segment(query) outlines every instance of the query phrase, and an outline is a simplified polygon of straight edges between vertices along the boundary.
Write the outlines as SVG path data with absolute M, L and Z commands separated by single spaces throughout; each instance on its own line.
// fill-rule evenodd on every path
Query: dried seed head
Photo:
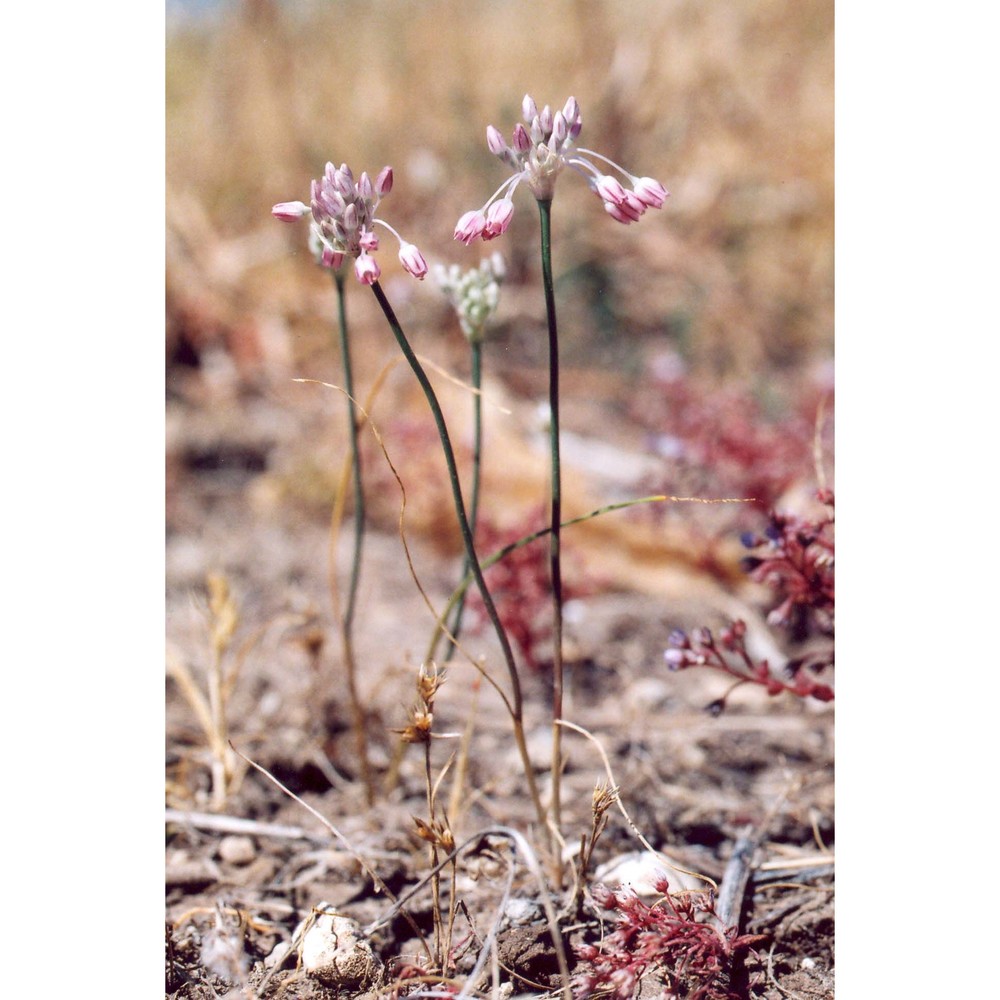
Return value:
M 206 581 L 209 598 L 209 607 L 212 615 L 211 634 L 213 647 L 219 654 L 228 647 L 234 635 L 238 622 L 238 608 L 229 588 L 228 581 L 224 575 L 215 572 L 208 574 Z
M 432 707 L 438 690 L 445 680 L 445 671 L 439 668 L 435 662 L 431 661 L 429 665 L 421 665 L 418 672 L 417 683 L 417 689 L 418 695 L 429 712 Z
M 433 717 L 432 713 L 414 707 L 410 712 L 410 723 L 403 729 L 391 730 L 400 735 L 403 743 L 426 743 L 430 742 L 433 725 Z

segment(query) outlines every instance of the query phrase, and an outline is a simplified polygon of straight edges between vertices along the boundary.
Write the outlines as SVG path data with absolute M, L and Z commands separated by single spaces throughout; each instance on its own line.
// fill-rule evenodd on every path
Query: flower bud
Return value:
M 551 135 L 553 127 L 553 115 L 550 105 L 545 105 L 538 117 L 540 127 L 546 139 Z
M 487 144 L 490 152 L 496 155 L 502 155 L 507 146 L 505 141 L 499 130 L 492 125 L 487 126 Z
M 690 642 L 687 635 L 683 630 L 675 628 L 670 633 L 668 637 L 668 642 L 671 646 L 683 649 L 690 649 Z
M 677 648 L 672 648 L 664 651 L 664 659 L 669 670 L 676 671 L 684 668 L 687 664 L 687 654 L 685 650 Z
M 522 104 L 522 110 L 524 121 L 529 124 L 531 123 L 538 113 L 536 105 L 533 99 L 530 95 L 526 94 L 523 99 Z
M 427 262 L 417 247 L 411 243 L 401 243 L 399 254 L 400 261 L 407 272 L 419 280 L 423 280 L 428 271 Z
M 380 275 L 380 269 L 376 261 L 371 257 L 365 254 L 361 254 L 357 259 L 355 263 L 355 274 L 357 278 L 362 284 L 369 285 L 373 285 Z
M 275 204 L 271 211 L 273 216 L 283 222 L 294 222 L 305 215 L 310 213 L 311 210 L 309 206 L 300 201 L 295 201 Z
M 694 644 L 699 646 L 712 647 L 713 643 L 713 637 L 711 631 L 706 627 L 702 626 L 695 629 L 691 636 Z
M 646 210 L 646 206 L 633 192 L 625 191 L 623 200 L 617 204 L 624 214 L 630 217 L 634 221 L 638 221 Z
M 593 180 L 593 187 L 595 191 L 605 202 L 609 202 L 615 205 L 620 205 L 625 201 L 626 191 L 618 180 L 609 175 L 601 175 Z
M 565 117 L 561 111 L 557 111 L 554 116 L 552 130 L 552 142 L 556 148 L 560 147 L 568 135 L 568 126 Z
M 468 246 L 481 235 L 486 225 L 486 218 L 482 211 L 468 211 L 459 219 L 454 232 L 454 238 Z
M 649 177 L 644 177 L 637 180 L 633 185 L 633 189 L 637 197 L 647 206 L 659 209 L 670 194 L 658 181 Z
M 629 225 L 635 220 L 625 213 L 618 205 L 604 200 L 603 205 L 606 212 L 617 221 L 625 225 Z
M 494 203 L 490 208 L 487 215 L 487 222 L 482 234 L 484 240 L 492 239 L 504 233 L 509 226 L 514 210 L 513 201 L 509 198 L 504 198 Z
M 379 197 L 383 197 L 391 191 L 393 184 L 393 172 L 392 167 L 387 165 L 380 172 L 375 183 L 375 190 Z
M 526 152 L 531 146 L 531 139 L 526 129 L 521 123 L 517 123 L 513 130 L 513 146 L 516 151 L 521 152 Z
M 342 266 L 344 258 L 344 254 L 334 251 L 330 246 L 323 245 L 321 255 L 321 262 L 323 266 L 336 270 Z

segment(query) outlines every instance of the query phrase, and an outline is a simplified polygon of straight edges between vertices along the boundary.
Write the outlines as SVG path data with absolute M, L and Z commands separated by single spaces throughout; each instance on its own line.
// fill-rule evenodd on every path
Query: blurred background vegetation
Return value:
M 833 356 L 834 65 L 833 0 L 556 0 L 542 5 L 524 0 L 251 0 L 196 4 L 189 1 L 167 7 L 167 361 L 184 363 L 213 342 L 223 342 L 244 374 L 278 364 L 308 375 L 311 357 L 330 350 L 331 284 L 306 251 L 306 224 L 284 227 L 268 215 L 273 202 L 308 198 L 310 179 L 330 160 L 375 174 L 387 162 L 395 169 L 395 186 L 380 213 L 434 261 L 476 264 L 483 251 L 501 250 L 511 271 L 498 316 L 505 360 L 531 366 L 545 361 L 537 215 L 527 191 L 519 191 L 512 229 L 497 242 L 465 248 L 451 239 L 455 222 L 465 210 L 479 207 L 509 173 L 486 149 L 485 128 L 492 123 L 509 136 L 525 92 L 558 108 L 573 94 L 584 112 L 580 142 L 637 173 L 658 178 L 672 193 L 664 208 L 627 227 L 612 222 L 575 174 L 561 178 L 554 204 L 554 252 L 562 343 L 568 367 L 640 365 L 649 345 L 681 355 L 692 372 L 756 381 L 802 373 Z M 428 279 L 421 287 L 403 275 L 393 253 L 382 253 L 383 283 L 405 312 L 418 340 L 453 322 Z M 374 304 L 356 295 L 355 325 L 380 325 Z

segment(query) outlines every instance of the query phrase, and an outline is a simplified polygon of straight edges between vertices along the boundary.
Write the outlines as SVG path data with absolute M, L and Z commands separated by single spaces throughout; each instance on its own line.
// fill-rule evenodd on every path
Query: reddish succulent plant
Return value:
M 615 929 L 598 945 L 582 945 L 575 950 L 585 968 L 574 977 L 574 996 L 580 1000 L 597 995 L 629 1000 L 635 996 L 644 977 L 654 973 L 665 982 L 665 996 L 683 996 L 688 1000 L 738 1000 L 739 995 L 732 990 L 730 983 L 734 960 L 764 938 L 756 935 L 739 935 L 736 927 L 719 928 L 712 897 L 702 893 L 671 894 L 665 877 L 655 886 L 664 897 L 650 906 L 630 892 L 616 892 L 601 885 L 593 887 L 593 898 L 599 906 L 614 913 Z
M 767 660 L 755 661 L 745 646 L 746 623 L 739 619 L 720 631 L 718 642 L 707 627 L 696 628 L 690 635 L 679 629 L 672 631 L 664 657 L 671 671 L 704 665 L 735 677 L 736 683 L 722 696 L 707 707 L 715 715 L 723 710 L 729 693 L 744 682 L 764 686 L 771 696 L 785 692 L 822 701 L 834 700 L 833 688 L 816 680 L 814 675 L 834 665 L 834 492 L 823 488 L 816 496 L 830 513 L 814 520 L 788 514 L 773 514 L 763 534 L 746 533 L 742 542 L 755 553 L 743 561 L 752 578 L 773 588 L 780 601 L 768 614 L 768 624 L 788 630 L 793 640 L 799 642 L 819 636 L 820 642 L 788 660 L 784 667 L 785 679 L 774 676 Z

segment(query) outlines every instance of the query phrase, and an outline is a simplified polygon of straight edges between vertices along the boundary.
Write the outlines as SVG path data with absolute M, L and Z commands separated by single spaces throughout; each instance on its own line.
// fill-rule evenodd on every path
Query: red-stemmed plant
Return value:
M 613 912 L 615 928 L 599 945 L 587 944 L 575 949 L 585 968 L 574 977 L 574 996 L 579 1000 L 597 995 L 627 1000 L 635 996 L 644 977 L 654 973 L 664 981 L 666 996 L 683 996 L 688 1000 L 739 1000 L 730 983 L 735 959 L 764 939 L 757 935 L 740 935 L 736 927 L 719 928 L 712 897 L 705 893 L 670 894 L 667 879 L 663 878 L 655 885 L 662 898 L 650 906 L 630 892 L 614 891 L 602 885 L 594 886 L 592 893 L 595 902 L 602 908 Z

